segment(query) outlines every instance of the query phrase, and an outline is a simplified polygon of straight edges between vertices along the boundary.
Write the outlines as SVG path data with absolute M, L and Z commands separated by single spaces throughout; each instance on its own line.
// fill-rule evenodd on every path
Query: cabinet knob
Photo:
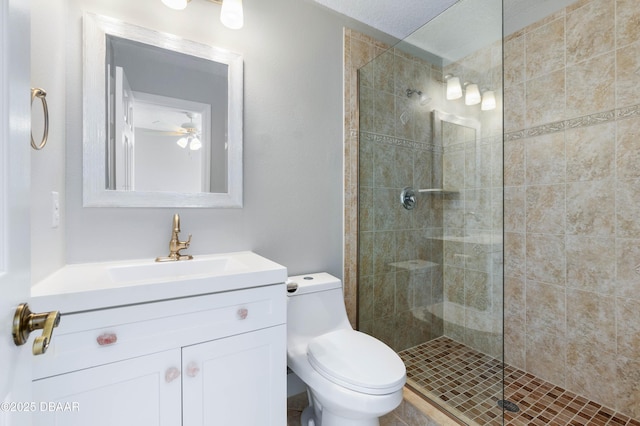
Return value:
M 114 333 L 106 332 L 99 335 L 96 339 L 97 343 L 101 346 L 105 346 L 115 344 L 117 341 L 117 335 Z
M 186 368 L 186 372 L 187 376 L 191 377 L 195 377 L 199 374 L 200 370 L 200 368 L 196 362 L 192 361 L 193 362 L 188 363 Z
M 249 312 L 247 308 L 239 308 L 237 312 L 237 315 L 240 320 L 243 320 L 247 318 Z
M 171 367 L 166 370 L 165 375 L 165 382 L 170 383 L 181 376 L 181 370 L 176 367 Z

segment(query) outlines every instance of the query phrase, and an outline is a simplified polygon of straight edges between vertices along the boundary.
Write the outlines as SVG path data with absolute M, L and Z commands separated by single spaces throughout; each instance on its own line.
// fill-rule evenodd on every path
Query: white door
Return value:
M 29 202 L 30 170 L 29 166 L 30 142 L 30 2 L 22 0 L 0 0 L 0 405 L 0 426 L 31 425 L 31 416 L 22 403 L 31 401 L 31 338 L 29 343 L 20 347 L 15 346 L 11 334 L 11 326 L 15 309 L 21 302 L 28 302 L 30 282 L 30 211 Z
M 135 136 L 134 109 L 135 99 L 127 78 L 122 67 L 116 67 L 115 88 L 115 164 L 116 174 L 115 189 L 122 190 L 131 191 L 135 190 Z

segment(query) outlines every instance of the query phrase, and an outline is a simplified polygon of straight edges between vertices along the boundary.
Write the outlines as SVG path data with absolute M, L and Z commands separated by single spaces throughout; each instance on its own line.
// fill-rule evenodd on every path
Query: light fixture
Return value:
M 465 105 L 478 105 L 481 101 L 481 97 L 479 89 L 477 84 L 473 83 L 465 83 Z
M 444 77 L 446 82 L 446 100 L 453 100 L 458 99 L 462 97 L 462 89 L 459 78 L 452 75 L 452 74 L 448 74 Z
M 182 10 L 186 8 L 188 3 L 192 0 L 161 0 L 163 4 L 172 9 L 178 10 Z
M 243 27 L 243 11 L 242 0 L 209 0 L 210 2 L 222 5 L 221 8 L 220 20 L 222 24 L 231 29 L 239 29 Z M 191 0 L 160 0 L 168 7 L 177 10 L 185 9 Z
M 490 110 L 492 110 L 496 108 L 496 100 L 494 91 L 491 90 L 487 90 L 483 92 L 482 97 L 481 110 L 485 111 Z
M 243 11 L 242 0 L 224 0 L 222 3 L 220 19 L 223 24 L 227 27 L 231 29 L 239 29 L 243 27 Z
M 190 149 L 191 150 L 199 150 L 202 146 L 202 144 L 199 138 L 195 136 L 192 136 L 190 137 L 191 141 L 189 145 Z
M 188 138 L 189 137 L 185 136 L 178 139 L 177 144 L 179 147 L 184 148 L 187 146 L 188 142 Z
M 411 98 L 413 94 L 414 94 L 418 95 L 419 105 L 424 105 L 428 104 L 431 100 L 431 99 L 428 95 L 424 94 L 423 93 L 422 91 L 414 89 L 407 89 L 406 92 L 407 97 Z

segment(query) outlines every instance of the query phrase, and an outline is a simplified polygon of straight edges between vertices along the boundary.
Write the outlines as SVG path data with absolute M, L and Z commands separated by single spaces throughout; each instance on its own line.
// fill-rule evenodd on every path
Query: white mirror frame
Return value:
M 243 204 L 242 162 L 243 128 L 243 57 L 238 54 L 181 38 L 177 36 L 140 27 L 111 18 L 85 12 L 83 22 L 83 206 L 88 207 L 190 207 L 213 208 L 241 208 Z M 228 153 L 227 193 L 191 193 L 106 190 L 106 145 L 107 141 L 106 80 L 106 35 L 111 35 L 210 60 L 228 65 Z

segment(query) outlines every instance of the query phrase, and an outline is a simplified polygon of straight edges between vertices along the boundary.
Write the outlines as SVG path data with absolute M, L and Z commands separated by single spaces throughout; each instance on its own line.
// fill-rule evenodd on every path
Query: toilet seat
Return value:
M 342 329 L 319 336 L 310 342 L 307 349 L 307 356 L 310 364 L 318 373 L 327 379 L 348 389 L 374 395 L 379 395 L 392 393 L 403 387 L 406 380 L 406 371 L 403 362 L 393 350 L 378 340 L 366 334 L 350 329 Z

